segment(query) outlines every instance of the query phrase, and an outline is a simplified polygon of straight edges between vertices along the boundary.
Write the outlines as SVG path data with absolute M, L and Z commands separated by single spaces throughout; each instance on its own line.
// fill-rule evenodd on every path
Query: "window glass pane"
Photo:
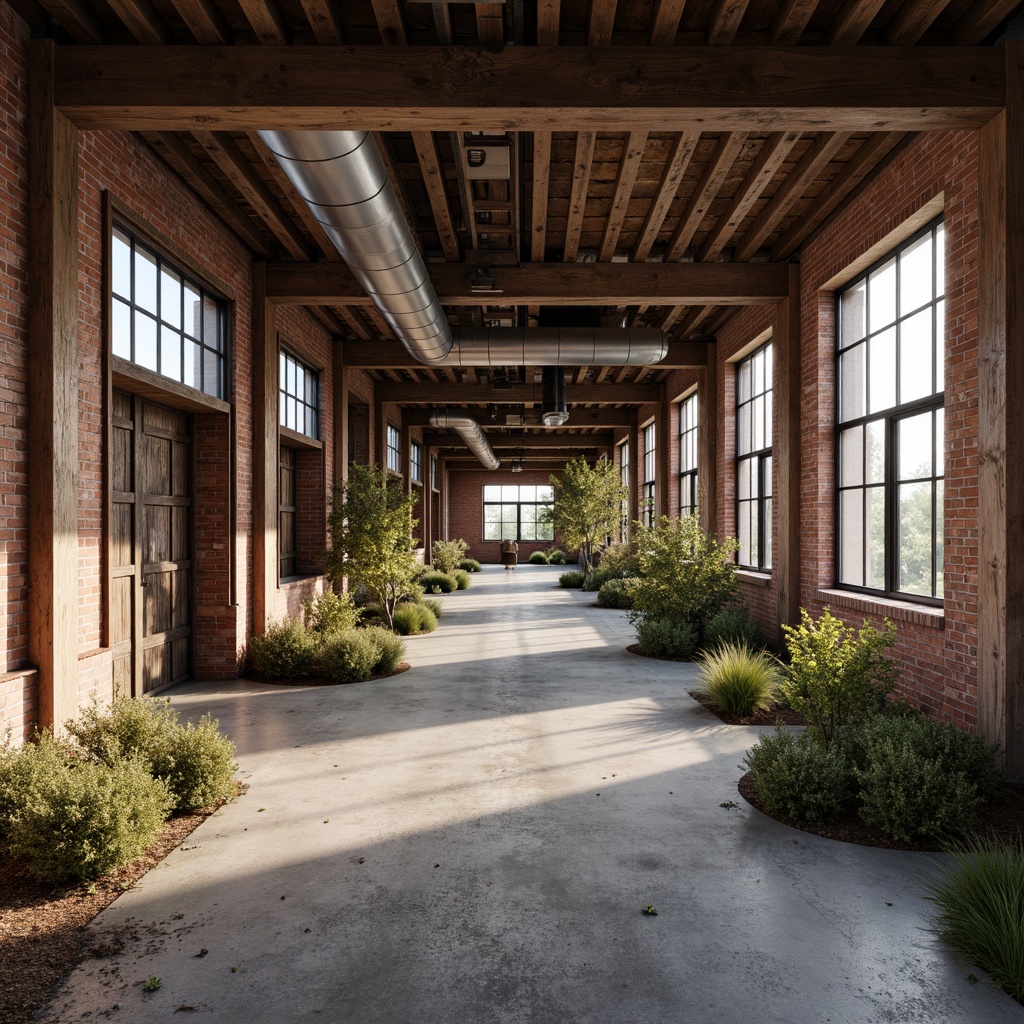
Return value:
M 537 540 L 552 541 L 554 537 L 553 529 L 553 525 L 549 523 L 543 523 L 538 526 Z
M 865 414 L 865 367 L 866 345 L 862 345 L 843 353 L 839 361 L 840 387 L 840 421 L 846 421 L 857 418 Z
M 186 338 L 184 345 L 183 383 L 198 390 L 202 389 L 201 372 L 201 345 Z
M 154 371 L 158 370 L 157 355 L 157 328 L 156 321 L 139 310 L 136 310 L 134 318 L 135 338 L 135 363 Z
M 503 522 L 501 530 L 501 539 L 508 539 L 517 540 L 517 528 L 515 523 Z
M 163 321 L 177 328 L 181 328 L 181 312 L 182 290 L 180 276 L 167 268 L 162 266 L 160 276 L 161 300 L 160 314 Z
M 496 523 L 501 521 L 501 510 L 500 506 L 494 505 L 485 505 L 484 510 L 484 515 L 485 523 Z
M 866 492 L 866 507 L 867 523 L 866 542 L 868 546 L 867 555 L 868 576 L 866 586 L 876 589 L 885 589 L 885 508 L 884 487 L 869 487 Z
M 761 390 L 771 391 L 773 384 L 773 345 L 767 344 L 763 351 L 763 377 Z
M 184 295 L 184 330 L 196 339 L 201 338 L 201 302 L 199 292 L 186 280 L 183 287 Z
M 751 364 L 749 360 L 741 363 L 738 368 L 737 393 L 737 398 L 738 402 L 744 402 L 749 401 L 751 394 Z
M 738 513 L 739 541 L 740 549 L 738 555 L 739 563 L 745 565 L 751 564 L 750 551 L 750 524 L 749 517 L 750 503 L 745 502 L 739 505 Z
M 845 348 L 864 337 L 867 331 L 866 318 L 866 305 L 867 285 L 866 280 L 862 280 L 857 284 L 841 294 L 840 305 L 841 332 L 839 340 L 839 348 Z
M 872 274 L 869 279 L 869 328 L 872 333 L 890 324 L 895 320 L 896 304 L 896 260 L 892 259 Z
M 930 481 L 900 485 L 898 510 L 899 518 L 899 590 L 931 597 L 931 581 L 933 562 L 932 537 L 932 486 Z
M 754 399 L 751 404 L 752 436 L 752 450 L 760 450 L 766 446 L 764 426 L 765 416 L 765 398 L 761 396 Z
M 766 456 L 763 461 L 762 490 L 765 495 L 771 495 L 773 492 L 773 458 L 770 456 Z
M 131 259 L 130 242 L 128 236 L 119 230 L 115 229 L 112 238 L 112 288 L 114 293 L 130 300 L 132 295 L 131 282 Z
M 216 305 L 210 297 L 204 297 L 203 304 L 203 339 L 208 348 L 219 349 L 218 325 L 219 321 L 219 313 Z
M 858 586 L 864 586 L 864 527 L 863 514 L 864 494 L 861 489 L 842 492 L 840 496 L 840 518 L 839 522 L 840 564 L 839 579 L 841 583 Z
M 945 304 L 943 299 L 936 304 L 935 325 L 936 336 L 935 353 L 935 392 L 939 393 L 945 391 Z
M 944 481 L 940 479 L 935 482 L 935 528 L 934 561 L 935 596 L 941 598 L 944 591 Z
M 548 485 L 539 485 L 537 488 L 537 500 L 541 502 L 552 502 L 554 497 L 554 490 L 552 486 Z
M 160 363 L 161 373 L 176 380 L 181 380 L 181 336 L 178 332 L 163 325 L 160 330 Z
M 931 231 L 900 253 L 899 281 L 900 285 L 900 316 L 905 315 L 931 301 L 933 296 L 932 237 Z
M 737 408 L 737 423 L 736 432 L 737 454 L 742 455 L 747 454 L 752 450 L 751 433 L 751 419 L 750 415 L 751 407 L 748 403 Z
M 944 459 L 945 449 L 944 426 L 944 409 L 940 409 L 935 412 L 934 443 L 934 452 L 933 471 L 936 476 L 944 476 Z
M 773 442 L 772 438 L 773 418 L 772 405 L 772 391 L 768 390 L 764 397 L 764 447 L 771 447 Z
M 515 524 L 517 521 L 517 514 L 518 506 L 515 504 L 504 504 L 501 506 L 502 510 L 502 520 L 507 523 L 511 523 Z
M 902 322 L 900 333 L 900 403 L 907 403 L 933 394 L 933 367 L 932 363 L 933 343 L 933 312 L 930 307 Z
M 536 520 L 536 506 L 528 504 L 524 504 L 520 506 L 520 522 L 524 525 L 532 525 Z
M 885 420 L 876 420 L 866 424 L 866 449 L 867 483 L 884 483 L 885 463 Z
M 114 298 L 112 306 L 112 350 L 114 354 L 128 360 L 132 358 L 131 347 L 131 311 L 129 305 Z
M 751 497 L 750 474 L 750 469 L 753 461 L 748 459 L 740 462 L 738 466 L 738 479 L 737 483 L 738 493 L 738 500 L 743 501 L 747 500 Z
M 513 502 L 518 501 L 518 486 L 514 485 L 502 485 L 501 490 L 501 499 L 506 502 Z
M 863 446 L 864 440 L 864 427 L 855 427 L 840 432 L 840 485 L 844 487 L 863 484 L 864 468 L 863 464 L 864 454 Z
M 489 540 L 501 540 L 501 531 L 500 522 L 492 522 L 485 522 L 484 531 L 484 539 Z
M 762 555 L 759 565 L 767 569 L 772 567 L 772 502 L 771 498 L 766 498 L 764 505 L 764 534 L 761 539 Z
M 157 262 L 154 256 L 136 244 L 134 256 L 134 287 L 133 298 L 136 305 L 156 314 L 157 310 Z
M 896 405 L 896 333 L 894 329 L 890 329 L 871 339 L 870 343 L 870 382 L 869 411 L 874 413 L 891 408 Z
M 936 295 L 945 295 L 945 246 L 944 223 L 939 223 L 935 230 L 935 281 Z
M 908 480 L 932 475 L 932 429 L 933 415 L 930 411 L 900 420 L 897 424 L 897 439 L 899 456 L 898 465 L 898 480 Z
M 524 485 L 519 486 L 519 500 L 531 502 L 537 500 L 537 490 L 536 486 Z
M 484 501 L 499 501 L 501 497 L 501 488 L 497 485 L 484 485 Z

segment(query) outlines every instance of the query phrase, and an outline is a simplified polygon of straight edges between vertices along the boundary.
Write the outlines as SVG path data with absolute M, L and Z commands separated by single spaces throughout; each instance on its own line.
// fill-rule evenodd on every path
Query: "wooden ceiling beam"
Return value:
M 700 132 L 688 132 L 680 134 L 674 141 L 672 151 L 666 164 L 657 190 L 632 251 L 631 258 L 634 262 L 642 262 L 647 259 L 673 202 L 700 138 Z
M 532 198 L 531 211 L 531 261 L 536 262 L 543 262 L 545 254 L 547 227 L 547 214 L 550 174 L 551 150 L 551 132 L 542 130 L 533 132 Z
M 576 262 L 589 187 L 591 169 L 597 133 L 592 131 L 582 131 L 577 134 L 570 199 L 563 254 L 563 261 L 569 263 Z
M 112 11 L 139 43 L 145 45 L 158 45 L 168 43 L 171 39 L 171 31 L 163 17 L 149 0 L 107 0 L 109 6 Z
M 372 0 L 372 5 L 384 46 L 397 46 L 404 45 L 406 41 L 406 34 L 398 0 Z
M 312 29 L 317 42 L 322 45 L 341 45 L 344 41 L 344 35 L 340 18 L 340 14 L 335 0 L 301 0 L 302 9 Z
M 589 7 L 587 35 L 587 44 L 591 47 L 606 47 L 610 45 L 614 28 L 617 0 L 591 0 Z
M 650 131 L 685 131 L 713 124 L 719 131 L 910 131 L 979 127 L 1003 107 L 1005 96 L 1005 68 L 1001 50 L 989 47 L 653 47 L 608 47 L 596 64 L 591 49 L 509 47 L 500 51 L 443 47 L 344 47 L 70 46 L 57 48 L 55 90 L 58 107 L 81 129 L 166 130 L 221 129 L 320 129 L 341 124 L 352 130 L 550 130 L 554 124 L 580 131 L 634 130 L 639 123 Z
M 952 0 L 906 0 L 885 29 L 885 42 L 889 45 L 913 45 L 926 33 L 936 19 Z
M 560 0 L 537 0 L 536 8 L 537 32 L 537 46 L 557 46 L 559 42 L 560 12 Z
M 428 131 L 417 131 L 412 133 L 412 137 L 443 253 L 448 261 L 453 262 L 461 258 L 459 240 L 448 201 L 442 164 L 433 133 Z
M 475 3 L 478 38 L 482 46 L 495 48 L 503 47 L 505 43 L 504 26 L 504 3 Z
M 741 22 L 749 4 L 749 0 L 718 0 L 711 17 L 707 34 L 707 43 L 712 46 L 729 45 L 733 42 Z
M 41 0 L 41 4 L 46 13 L 50 14 L 57 23 L 62 26 L 77 43 L 93 44 L 102 43 L 105 35 L 105 27 L 94 11 L 81 0 Z
M 857 44 L 885 2 L 885 0 L 847 0 L 847 4 L 842 9 L 830 29 L 828 39 L 829 45 L 838 46 L 849 46 Z
M 523 413 L 523 426 L 532 429 L 540 429 L 547 433 L 553 433 L 559 429 L 602 429 L 629 426 L 633 415 L 630 409 L 616 409 L 608 406 L 590 407 L 576 405 L 572 407 L 570 422 L 563 428 L 548 427 L 540 421 L 540 410 L 526 409 Z M 403 412 L 403 422 L 411 426 L 429 426 L 433 411 L 427 408 L 407 407 Z M 482 430 L 492 432 L 503 432 L 512 428 L 500 414 L 497 421 L 491 423 L 485 417 L 478 420 Z M 479 408 L 446 405 L 449 412 L 479 416 Z
M 613 434 L 609 432 L 589 434 L 573 434 L 560 430 L 551 432 L 517 435 L 493 435 L 487 439 L 494 449 L 513 449 L 518 448 L 540 450 L 556 448 L 591 447 L 607 446 L 613 443 Z M 435 432 L 426 432 L 423 436 L 423 445 L 430 447 L 463 447 L 457 437 L 449 433 Z
M 778 12 L 769 32 L 769 41 L 772 46 L 792 45 L 797 43 L 819 3 L 819 0 L 785 0 Z
M 685 305 L 707 303 L 722 305 L 746 305 L 780 302 L 788 293 L 786 266 L 767 263 L 665 263 L 631 264 L 604 263 L 572 264 L 544 263 L 492 268 L 491 273 L 502 292 L 501 301 L 511 305 Z M 267 267 L 267 294 L 279 304 L 372 305 L 372 301 L 344 263 L 310 263 L 274 262 Z M 480 306 L 483 297 L 472 291 L 471 280 L 477 265 L 469 262 L 456 264 L 429 263 L 430 278 L 443 305 Z
M 676 36 L 686 0 L 656 0 L 652 16 L 649 33 L 649 44 L 653 46 L 665 46 L 672 45 Z
M 515 385 L 505 388 L 497 388 L 488 384 L 467 384 L 443 385 L 427 388 L 419 384 L 383 384 L 377 393 L 380 401 L 414 405 L 452 404 L 538 404 L 542 402 L 541 385 Z M 658 388 L 651 386 L 592 384 L 576 385 L 566 384 L 567 399 L 570 404 L 643 404 L 658 400 Z
M 199 44 L 207 45 L 230 45 L 233 35 L 229 24 L 220 10 L 212 0 L 172 0 L 173 5 Z
M 283 45 L 289 43 L 290 35 L 286 21 L 277 0 L 238 0 L 239 6 L 256 35 L 259 42 L 265 46 Z
M 624 143 L 623 153 L 616 179 L 615 190 L 598 257 L 601 262 L 609 262 L 615 252 L 627 211 L 629 202 L 649 135 L 647 131 L 631 131 Z
M 331 310 L 322 308 L 316 308 L 310 311 L 327 329 L 331 333 L 339 338 L 343 338 L 346 332 L 344 326 L 337 317 Z
M 1019 4 L 1019 0 L 991 0 L 989 4 L 975 2 L 969 5 L 964 15 L 954 24 L 950 33 L 951 38 L 968 42 L 973 44 L 981 42 L 994 31 L 1012 14 Z
M 343 306 L 337 309 L 338 314 L 360 341 L 366 342 L 371 340 L 372 334 L 355 311 L 351 310 Z M 315 309 L 320 307 L 311 307 Z

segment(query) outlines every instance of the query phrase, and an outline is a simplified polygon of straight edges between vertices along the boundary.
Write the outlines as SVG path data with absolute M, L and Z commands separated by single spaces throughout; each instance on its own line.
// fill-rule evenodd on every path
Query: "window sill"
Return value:
M 757 587 L 767 588 L 771 586 L 773 577 L 771 573 L 766 573 L 742 569 L 737 569 L 735 573 L 740 582 Z
M 284 589 L 302 584 L 312 580 L 323 578 L 323 573 L 306 573 L 283 577 L 279 581 L 279 589 Z
M 287 427 L 279 425 L 279 435 L 282 441 L 291 447 L 300 448 L 308 450 L 321 450 L 324 444 L 319 440 Z
M 839 589 L 820 589 L 817 596 L 824 603 L 834 608 L 844 608 L 868 614 L 882 615 L 896 621 L 907 622 L 916 625 L 940 630 L 944 629 L 944 610 L 933 606 L 852 592 Z

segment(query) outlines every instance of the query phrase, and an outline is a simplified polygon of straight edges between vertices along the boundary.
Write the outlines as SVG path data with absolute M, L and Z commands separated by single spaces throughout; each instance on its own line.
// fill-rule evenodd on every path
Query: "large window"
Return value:
M 410 458 L 411 468 L 411 476 L 413 481 L 422 482 L 423 478 L 422 455 L 422 445 L 414 441 L 411 444 Z
M 553 541 L 553 528 L 551 524 L 542 521 L 542 512 L 553 508 L 553 487 L 545 485 L 485 485 L 483 489 L 484 540 Z
M 629 503 L 630 457 L 630 447 L 628 441 L 620 445 L 620 482 L 625 491 L 625 496 L 621 504 L 620 517 L 620 528 L 621 538 L 624 542 L 628 538 L 631 519 Z
M 437 456 L 430 456 L 430 486 L 432 490 L 437 489 Z
M 937 601 L 943 597 L 944 351 L 944 228 L 941 220 L 927 227 L 845 287 L 837 296 L 837 340 L 838 508 L 837 579 L 841 585 Z
M 770 342 L 762 346 L 737 365 L 737 406 L 736 429 L 737 469 L 737 516 L 739 545 L 738 561 L 741 566 L 758 570 L 769 570 L 772 565 L 771 537 L 772 532 L 772 347 Z
M 280 425 L 314 439 L 318 439 L 318 374 L 286 350 L 282 349 L 279 355 L 279 391 Z
M 217 398 L 224 398 L 224 368 L 227 337 L 227 304 L 122 227 L 114 226 L 112 238 L 112 295 L 111 342 L 114 355 Z
M 656 478 L 656 440 L 655 423 L 650 423 L 643 431 L 644 467 L 642 502 L 642 514 L 643 522 L 648 526 L 653 526 L 655 522 Z
M 401 473 L 401 438 L 399 429 L 389 422 L 386 423 L 386 469 L 396 473 Z
M 679 512 L 681 516 L 696 513 L 698 501 L 697 446 L 698 397 L 695 392 L 679 405 L 679 423 L 680 437 L 679 448 L 680 470 Z

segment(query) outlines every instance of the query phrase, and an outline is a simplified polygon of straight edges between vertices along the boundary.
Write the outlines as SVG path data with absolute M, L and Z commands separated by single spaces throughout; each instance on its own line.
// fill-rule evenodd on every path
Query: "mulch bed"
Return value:
M 894 840 L 877 827 L 863 822 L 852 805 L 836 820 L 823 824 L 807 824 L 774 814 L 765 809 L 752 784 L 748 773 L 741 778 L 738 785 L 740 795 L 755 808 L 775 820 L 799 830 L 827 838 L 864 846 L 910 851 L 940 852 L 944 848 L 941 843 L 933 840 L 911 843 Z M 980 835 L 1019 845 L 1024 834 L 1024 784 L 1004 784 L 1003 791 L 999 798 L 982 804 L 979 808 L 976 830 Z
M 351 682 L 340 682 L 320 677 L 313 677 L 301 680 L 281 680 L 267 678 L 256 672 L 249 672 L 244 678 L 248 681 L 266 684 L 284 686 L 323 686 L 358 685 Z M 382 680 L 408 671 L 412 666 L 407 662 L 401 662 L 393 672 L 375 675 L 359 682 L 370 682 Z
M 121 944 L 117 938 L 109 936 L 91 941 L 86 929 L 93 918 L 178 846 L 218 807 L 210 807 L 172 818 L 164 824 L 156 840 L 138 860 L 94 882 L 63 884 L 40 882 L 29 873 L 24 863 L 7 856 L 5 849 L 0 849 L 0 1024 L 26 1024 L 50 998 L 59 981 L 87 956 L 104 957 L 118 954 Z M 239 784 L 240 795 L 249 787 Z
M 785 725 L 805 726 L 806 722 L 803 716 L 789 708 L 781 705 L 776 706 L 766 711 L 742 718 L 730 715 L 723 711 L 720 706 L 696 690 L 687 690 L 688 694 L 696 700 L 705 708 L 714 714 L 725 724 L 751 726 L 774 726 L 779 719 Z

